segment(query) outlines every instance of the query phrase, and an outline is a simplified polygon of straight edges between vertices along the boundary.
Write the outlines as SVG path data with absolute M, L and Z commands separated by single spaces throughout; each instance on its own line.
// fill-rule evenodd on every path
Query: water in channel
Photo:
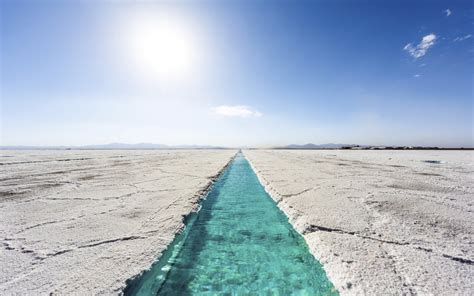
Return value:
M 264 189 L 248 162 L 242 154 L 238 153 L 234 160 L 221 176 L 202 204 L 199 212 L 191 215 L 186 223 L 185 231 L 178 236 L 152 268 L 139 277 L 129 281 L 124 293 L 126 295 L 213 295 L 217 294 L 234 295 L 339 295 L 329 280 L 319 262 L 311 255 L 303 238 L 293 228 L 287 219 Z

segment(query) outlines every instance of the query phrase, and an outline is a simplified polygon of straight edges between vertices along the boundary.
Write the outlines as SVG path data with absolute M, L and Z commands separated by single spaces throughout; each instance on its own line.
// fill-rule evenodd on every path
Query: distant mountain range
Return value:
M 358 145 L 350 144 L 335 144 L 335 143 L 317 144 L 309 143 L 304 145 L 292 144 L 286 146 L 278 147 L 274 148 L 277 149 L 339 149 L 345 147 L 354 147 Z
M 99 145 L 69 146 L 64 145 L 58 146 L 0 146 L 0 150 L 122 150 L 136 150 L 171 149 L 169 150 L 178 149 L 238 149 L 235 147 L 229 147 L 205 145 L 171 145 L 147 143 L 127 144 L 129 143 L 111 143 L 107 144 Z M 320 149 L 340 149 L 363 150 L 409 150 L 450 149 L 456 150 L 461 149 L 474 150 L 474 147 L 462 148 L 445 148 L 433 147 L 411 146 L 376 146 L 366 145 L 344 144 L 329 143 L 323 144 L 317 144 L 310 143 L 302 145 L 294 144 L 284 146 L 269 148 L 265 149 L 299 149 L 303 150 Z M 261 148 L 244 147 L 240 147 L 240 149 L 259 149 Z
M 212 146 L 208 145 L 170 145 L 147 143 L 139 143 L 135 144 L 121 143 L 108 143 L 110 144 L 96 145 L 74 146 L 63 146 L 65 145 L 57 146 L 0 146 L 0 150 L 49 150 L 47 149 L 56 150 L 66 150 L 70 149 L 81 150 L 118 150 L 122 149 L 124 150 L 157 149 L 225 149 L 225 147 Z
M 86 149 L 221 149 L 225 147 L 212 146 L 210 145 L 167 145 L 163 144 L 143 143 L 132 144 L 122 143 L 109 143 L 111 144 L 99 145 L 90 145 L 80 147 Z

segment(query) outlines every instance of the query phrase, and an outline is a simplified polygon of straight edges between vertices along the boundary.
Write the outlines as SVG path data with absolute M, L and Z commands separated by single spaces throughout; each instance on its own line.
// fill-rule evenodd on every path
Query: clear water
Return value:
M 200 211 L 189 217 L 185 231 L 178 236 L 156 264 L 150 270 L 139 277 L 129 281 L 124 293 L 128 295 L 213 295 L 217 294 L 234 295 L 339 295 L 329 281 L 319 262 L 311 255 L 304 240 L 293 228 L 284 215 L 263 188 L 246 159 L 239 153 L 217 182 L 202 204 Z

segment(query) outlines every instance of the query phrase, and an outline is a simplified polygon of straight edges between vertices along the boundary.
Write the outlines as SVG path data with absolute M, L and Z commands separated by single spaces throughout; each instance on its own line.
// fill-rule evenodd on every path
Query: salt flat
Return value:
M 176 151 L 0 151 L 0 235 L 2 242 L 0 257 L 0 291 L 4 294 L 117 294 L 123 287 L 126 280 L 150 266 L 183 226 L 182 218 L 194 209 L 203 193 L 236 152 L 228 150 Z
M 398 295 L 402 294 L 439 295 L 472 295 L 474 288 L 474 153 L 470 151 L 360 151 L 328 150 L 322 151 L 248 150 L 243 153 L 249 159 L 261 181 L 293 224 L 304 236 L 315 257 L 320 260 L 334 284 L 343 295 Z M 425 162 L 433 160 L 441 163 Z

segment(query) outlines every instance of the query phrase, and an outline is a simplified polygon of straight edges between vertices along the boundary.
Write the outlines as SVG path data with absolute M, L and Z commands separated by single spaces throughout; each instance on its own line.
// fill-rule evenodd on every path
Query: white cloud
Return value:
M 452 13 L 453 12 L 449 9 L 447 9 L 442 12 L 446 13 L 446 17 L 449 17 Z
M 415 73 L 414 78 L 419 78 L 421 75 L 420 74 L 416 74 Z
M 435 34 L 431 33 L 431 34 L 424 36 L 419 44 L 415 46 L 411 43 L 408 43 L 403 49 L 407 51 L 412 57 L 416 59 L 421 57 L 425 55 L 427 53 L 428 49 L 432 47 L 435 43 L 437 38 Z
M 472 37 L 472 36 L 473 35 L 469 34 L 468 35 L 457 37 L 452 41 L 457 42 L 463 41 Z
M 261 117 L 263 114 L 256 110 L 248 106 L 243 105 L 239 105 L 231 106 L 222 105 L 217 107 L 212 108 L 212 111 L 216 114 L 223 116 L 232 117 L 241 117 L 245 118 L 252 117 Z

